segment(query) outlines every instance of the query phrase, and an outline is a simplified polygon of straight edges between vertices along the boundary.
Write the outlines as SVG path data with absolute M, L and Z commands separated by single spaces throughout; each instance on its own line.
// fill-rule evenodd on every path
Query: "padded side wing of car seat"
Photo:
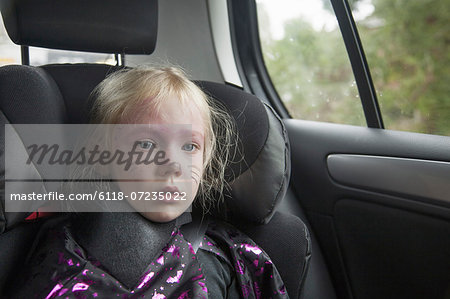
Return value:
M 298 217 L 288 214 L 276 212 L 269 223 L 265 225 L 244 226 L 239 228 L 266 251 L 272 260 L 283 279 L 290 298 L 300 298 L 302 286 L 303 286 L 308 268 L 311 255 L 311 242 L 309 234 L 305 225 Z M 293 265 L 293 267 L 285 267 L 286 264 Z

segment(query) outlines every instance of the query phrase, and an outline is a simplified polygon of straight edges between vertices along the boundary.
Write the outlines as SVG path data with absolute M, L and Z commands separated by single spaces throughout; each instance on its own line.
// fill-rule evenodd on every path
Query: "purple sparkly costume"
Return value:
M 217 271 L 217 269 L 203 269 L 191 245 L 183 236 L 178 226 L 173 229 L 170 239 L 154 260 L 148 266 L 134 286 L 128 287 L 106 271 L 100 262 L 94 259 L 76 242 L 70 226 L 63 222 L 48 228 L 28 260 L 26 273 L 22 276 L 18 286 L 11 290 L 10 294 L 12 298 L 149 298 L 157 299 L 168 298 L 209 298 L 216 298 L 217 294 L 211 294 L 208 289 L 207 271 Z M 214 222 L 209 224 L 207 231 L 198 249 L 208 252 L 221 261 L 229 265 L 229 269 L 234 269 L 233 275 L 236 280 L 241 298 L 288 298 L 280 275 L 265 252 L 248 237 L 233 227 L 225 223 Z M 228 298 L 235 298 L 235 294 Z

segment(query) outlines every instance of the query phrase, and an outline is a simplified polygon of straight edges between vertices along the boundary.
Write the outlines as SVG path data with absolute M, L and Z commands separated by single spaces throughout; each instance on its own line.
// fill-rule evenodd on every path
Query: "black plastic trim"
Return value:
M 344 185 L 367 190 L 374 190 L 378 192 L 383 193 L 398 195 L 405 197 L 420 197 L 427 198 L 434 201 L 443 201 L 450 202 L 450 186 L 447 181 L 450 177 L 450 163 L 446 162 L 420 159 L 416 159 L 359 154 L 330 154 L 327 158 L 327 166 L 330 176 L 339 183 Z
M 378 103 L 376 93 L 366 58 L 363 49 L 361 41 L 347 0 L 330 0 L 337 18 L 354 74 L 368 127 L 373 128 L 384 128 L 381 112 Z
M 27 46 L 22 45 L 21 48 L 21 59 L 22 65 L 30 65 L 30 58 L 29 51 L 29 47 Z
M 252 93 L 265 102 L 271 105 L 282 118 L 289 118 L 291 117 L 286 109 L 273 85 L 264 63 L 260 45 L 257 15 L 256 10 L 256 4 L 254 0 L 228 0 L 228 8 L 230 21 L 233 50 L 238 69 L 243 84 L 244 90 Z

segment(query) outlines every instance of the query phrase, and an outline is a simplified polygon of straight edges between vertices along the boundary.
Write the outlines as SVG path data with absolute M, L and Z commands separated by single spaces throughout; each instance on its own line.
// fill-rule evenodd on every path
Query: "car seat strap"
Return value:
M 193 211 L 191 214 L 192 218 L 192 221 L 188 223 L 181 226 L 180 228 L 181 232 L 186 240 L 191 243 L 194 251 L 196 253 L 205 234 L 209 224 L 210 219 L 209 219 L 208 215 L 198 212 Z

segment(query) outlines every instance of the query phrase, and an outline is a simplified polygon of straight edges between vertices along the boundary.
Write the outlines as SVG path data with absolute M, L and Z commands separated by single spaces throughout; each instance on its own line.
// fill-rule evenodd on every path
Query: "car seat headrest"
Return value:
M 0 7 L 5 26 L 12 41 L 16 44 L 57 49 L 84 51 L 105 53 L 142 54 L 150 54 L 154 51 L 156 43 L 158 19 L 158 0 L 112 0 L 108 1 L 96 0 L 1 0 Z
M 284 196 L 287 189 L 290 176 L 290 162 L 289 143 L 286 130 L 281 120 L 271 108 L 256 97 L 237 88 L 217 83 L 203 81 L 197 82 L 206 93 L 223 104 L 235 120 L 237 127 L 240 149 L 226 171 L 226 177 L 230 179 L 231 194 L 225 198 L 224 205 L 219 207 L 221 215 L 232 222 L 242 222 L 267 223 L 273 215 L 277 204 Z

